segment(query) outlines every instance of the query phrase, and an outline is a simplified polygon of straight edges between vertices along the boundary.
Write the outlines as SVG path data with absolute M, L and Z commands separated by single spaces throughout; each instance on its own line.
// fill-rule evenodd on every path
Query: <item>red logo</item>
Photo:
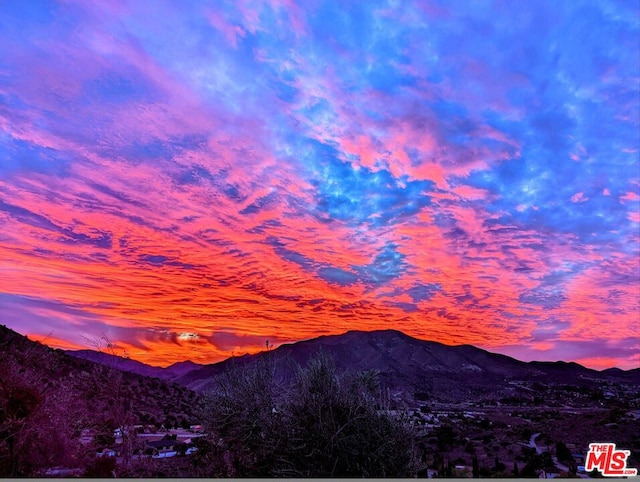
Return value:
M 636 476 L 638 472 L 636 468 L 626 468 L 627 459 L 630 454 L 630 450 L 616 450 L 615 443 L 590 443 L 585 466 L 585 471 L 589 472 L 595 469 L 600 471 L 604 477 L 627 476 Z

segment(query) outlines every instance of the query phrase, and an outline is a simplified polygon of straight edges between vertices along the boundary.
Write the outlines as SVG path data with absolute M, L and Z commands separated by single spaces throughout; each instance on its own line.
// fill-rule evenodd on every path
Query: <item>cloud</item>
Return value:
M 441 291 L 441 285 L 436 283 L 432 284 L 426 284 L 418 283 L 406 291 L 414 302 L 424 301 L 432 298 L 437 292 Z
M 211 344 L 224 351 L 231 352 L 249 347 L 254 348 L 259 347 L 262 349 L 266 349 L 268 343 L 272 347 L 281 343 L 287 340 L 274 337 L 264 337 L 256 335 L 249 335 L 239 334 L 232 332 L 220 331 L 216 331 L 206 338 Z
M 353 284 L 359 281 L 359 276 L 351 272 L 339 268 L 329 267 L 323 267 L 318 270 L 318 275 L 324 280 L 330 283 L 334 283 L 339 285 L 346 286 Z
M 514 352 L 520 342 L 538 343 L 521 349 L 522 357 L 549 354 L 631 367 L 635 353 L 604 348 L 636 335 L 639 307 L 638 167 L 639 26 L 631 6 L 617 2 L 538 3 L 527 9 L 497 1 L 451 8 L 432 1 L 393 5 L 384 0 L 356 4 L 272 2 L 222 2 L 213 9 L 196 2 L 181 6 L 160 1 L 150 16 L 146 6 L 134 1 L 91 3 L 71 1 L 1 3 L 0 152 L 0 291 L 10 325 L 43 337 L 55 328 L 56 338 L 77 344 L 76 327 L 91 333 L 107 331 L 135 355 L 162 365 L 192 356 L 208 362 L 230 356 L 230 350 L 260 350 L 263 339 L 294 340 L 352 329 L 399 328 L 414 336 Z

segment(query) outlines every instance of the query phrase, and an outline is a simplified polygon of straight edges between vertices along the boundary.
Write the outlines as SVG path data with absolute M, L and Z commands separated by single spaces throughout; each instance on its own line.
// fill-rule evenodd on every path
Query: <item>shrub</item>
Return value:
M 385 411 L 377 409 L 377 374 L 368 372 L 347 376 L 338 376 L 332 361 L 326 355 L 320 354 L 299 370 L 296 381 L 287 387 L 278 387 L 274 381 L 275 365 L 269 356 L 261 358 L 254 367 L 241 367 L 236 365 L 220 380 L 217 388 L 209 396 L 209 402 L 202 417 L 210 435 L 202 444 L 193 460 L 200 467 L 198 475 L 236 477 L 261 476 L 332 477 L 373 477 L 414 476 L 420 468 L 411 430 L 403 417 L 392 417 Z

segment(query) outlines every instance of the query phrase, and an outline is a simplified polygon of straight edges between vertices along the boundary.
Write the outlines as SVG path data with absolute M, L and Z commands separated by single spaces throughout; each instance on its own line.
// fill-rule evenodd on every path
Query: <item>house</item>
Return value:
M 150 454 L 154 458 L 169 458 L 177 456 L 180 453 L 187 453 L 188 449 L 187 445 L 182 441 L 177 440 L 175 437 L 166 437 L 161 440 L 150 441 L 146 441 L 146 448 L 145 453 Z
M 152 448 L 156 450 L 169 450 L 173 448 L 183 444 L 183 442 L 173 439 L 169 438 L 165 438 L 165 439 L 153 441 L 146 441 L 146 446 Z
M 146 441 L 145 449 L 144 452 L 145 456 L 150 456 L 153 458 L 169 458 L 174 457 L 180 454 L 190 455 L 199 450 L 191 443 L 168 437 L 161 440 L 150 441 Z

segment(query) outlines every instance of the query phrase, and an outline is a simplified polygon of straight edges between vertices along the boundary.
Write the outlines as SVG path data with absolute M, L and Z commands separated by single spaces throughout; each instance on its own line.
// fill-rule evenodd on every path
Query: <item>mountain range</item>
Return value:
M 272 369 L 275 376 L 267 379 L 277 395 L 283 395 L 276 405 L 297 391 L 288 389 L 297 379 L 300 367 L 306 365 L 315 357 L 327 357 L 336 367 L 336 384 L 348 383 L 351 375 L 370 370 L 377 372 L 384 404 L 391 409 L 407 407 L 420 414 L 419 421 L 439 424 L 423 434 L 428 440 L 449 434 L 443 427 L 490 439 L 505 431 L 498 449 L 519 443 L 524 432 L 526 441 L 533 433 L 546 431 L 553 440 L 563 440 L 570 432 L 572 443 L 584 446 L 594 440 L 613 440 L 634 451 L 638 446 L 636 412 L 627 411 L 640 406 L 640 369 L 595 371 L 575 363 L 559 362 L 523 362 L 468 345 L 452 346 L 416 339 L 394 330 L 365 332 L 355 331 L 288 344 L 258 354 L 235 357 L 207 366 L 184 361 L 166 368 L 153 367 L 140 362 L 90 350 L 68 352 L 43 345 L 0 325 L 0 435 L 0 474 L 37 474 L 54 465 L 87 467 L 87 457 L 112 444 L 114 427 L 138 424 L 157 430 L 206 422 L 212 399 L 202 395 L 247 374 L 264 376 L 264 367 Z M 81 442 L 85 430 L 92 434 L 93 441 Z M 244 391 L 239 405 L 246 404 Z
M 188 360 L 175 363 L 167 367 L 161 367 L 149 365 L 139 361 L 124 357 L 95 350 L 85 349 L 87 350 L 67 350 L 66 353 L 74 357 L 86 360 L 127 372 L 135 373 L 143 376 L 159 378 L 165 380 L 173 380 L 190 371 L 203 367 L 204 366 Z
M 416 339 L 396 330 L 350 331 L 340 335 L 331 335 L 279 346 L 278 348 L 252 355 L 246 355 L 203 366 L 190 362 L 184 362 L 165 368 L 151 367 L 142 363 L 88 350 L 67 353 L 101 363 L 108 363 L 119 369 L 173 381 L 200 393 L 215 387 L 217 378 L 221 376 L 232 366 L 248 367 L 270 356 L 280 383 L 289 383 L 294 380 L 297 367 L 305 364 L 320 352 L 327 354 L 334 362 L 338 372 L 376 371 L 382 386 L 390 390 L 397 398 L 408 399 L 425 396 L 447 401 L 511 395 L 523 383 L 562 384 L 596 387 L 606 383 L 622 383 L 640 386 L 640 369 L 624 371 L 616 368 L 600 371 L 590 369 L 573 362 L 523 362 L 507 356 L 494 353 L 469 345 L 450 346 L 435 342 Z

